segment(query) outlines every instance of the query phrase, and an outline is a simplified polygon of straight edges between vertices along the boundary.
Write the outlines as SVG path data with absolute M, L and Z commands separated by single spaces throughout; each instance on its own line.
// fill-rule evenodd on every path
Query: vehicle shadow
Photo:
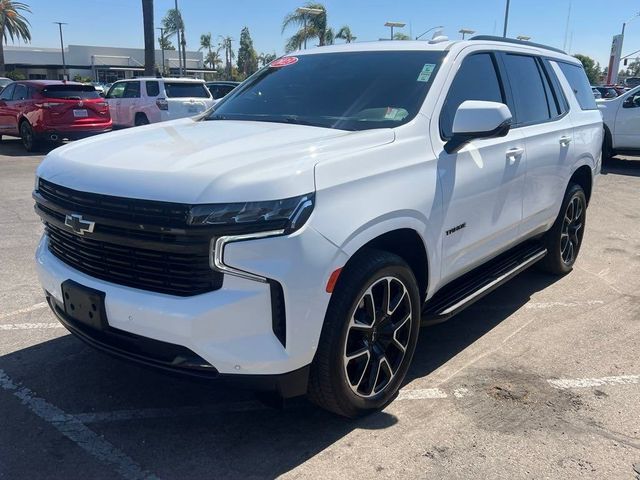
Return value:
M 634 157 L 630 158 L 628 157 L 622 158 L 618 157 L 614 157 L 604 161 L 601 170 L 601 174 L 605 175 L 610 174 L 633 176 L 640 177 L 640 158 Z
M 142 418 L 119 420 L 112 415 L 88 424 L 91 429 L 122 449 L 145 468 L 162 477 L 177 478 L 272 478 L 290 471 L 321 452 L 354 430 L 374 430 L 392 427 L 399 419 L 387 412 L 379 412 L 357 420 L 347 420 L 318 409 L 304 399 L 294 399 L 282 410 L 270 409 L 254 402 L 251 392 L 169 376 L 114 359 L 87 347 L 70 335 L 65 335 L 0 357 L 0 367 L 14 382 L 19 382 L 52 404 L 70 414 L 153 410 L 170 413 Z M 556 278 L 527 271 L 449 322 L 422 330 L 416 355 L 407 381 L 428 375 L 493 328 L 527 302 L 532 294 L 552 284 Z M 40 457 L 39 465 L 47 461 L 48 452 L 34 444 L 32 452 L 23 452 L 19 474 L 28 479 L 33 467 L 26 459 Z M 24 416 L 6 411 L 5 421 Z M 228 409 L 228 405 L 241 407 L 247 403 L 259 407 Z M 25 408 L 16 403 L 13 408 Z
M 24 148 L 22 142 L 19 138 L 3 137 L 0 143 L 0 155 L 11 157 L 30 157 L 46 155 L 52 150 L 61 145 L 50 143 L 44 143 L 38 151 L 34 152 L 27 152 Z

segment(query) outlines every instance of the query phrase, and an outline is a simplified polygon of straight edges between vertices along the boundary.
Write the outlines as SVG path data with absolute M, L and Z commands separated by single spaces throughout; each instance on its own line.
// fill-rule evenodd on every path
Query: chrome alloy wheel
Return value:
M 404 283 L 396 277 L 383 277 L 375 281 L 365 292 L 357 303 L 349 323 L 346 336 L 343 358 L 344 371 L 351 390 L 360 397 L 369 398 L 379 394 L 392 382 L 401 366 L 409 344 L 413 315 L 410 296 Z
M 584 216 L 585 210 L 581 197 L 574 196 L 567 206 L 563 220 L 563 224 L 561 232 L 560 247 L 560 252 L 562 260 L 565 264 L 570 265 L 575 261 L 581 242 L 584 231 Z

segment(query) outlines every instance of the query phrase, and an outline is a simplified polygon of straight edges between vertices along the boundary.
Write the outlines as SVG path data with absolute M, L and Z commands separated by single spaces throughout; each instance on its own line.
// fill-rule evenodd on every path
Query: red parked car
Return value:
M 17 81 L 10 84 L 0 93 L 0 136 L 5 135 L 21 137 L 26 151 L 36 151 L 43 141 L 59 142 L 65 139 L 75 139 L 112 130 L 112 124 L 108 106 L 93 86 L 72 82 L 36 80 L 32 81 Z

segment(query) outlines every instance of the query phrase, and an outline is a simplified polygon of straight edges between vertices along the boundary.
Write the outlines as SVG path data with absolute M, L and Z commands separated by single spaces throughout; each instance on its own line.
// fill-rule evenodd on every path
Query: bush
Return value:
M 15 81 L 22 80 L 26 80 L 26 75 L 23 73 L 16 70 L 13 70 L 6 73 L 6 77 L 10 79 Z

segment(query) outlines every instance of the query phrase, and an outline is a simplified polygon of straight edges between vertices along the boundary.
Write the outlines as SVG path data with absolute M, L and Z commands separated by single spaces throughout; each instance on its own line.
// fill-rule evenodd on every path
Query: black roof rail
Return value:
M 468 40 L 494 41 L 514 44 L 533 47 L 542 48 L 566 55 L 566 52 L 558 48 L 553 47 L 528 41 L 521 40 L 510 38 L 488 35 L 476 35 Z

